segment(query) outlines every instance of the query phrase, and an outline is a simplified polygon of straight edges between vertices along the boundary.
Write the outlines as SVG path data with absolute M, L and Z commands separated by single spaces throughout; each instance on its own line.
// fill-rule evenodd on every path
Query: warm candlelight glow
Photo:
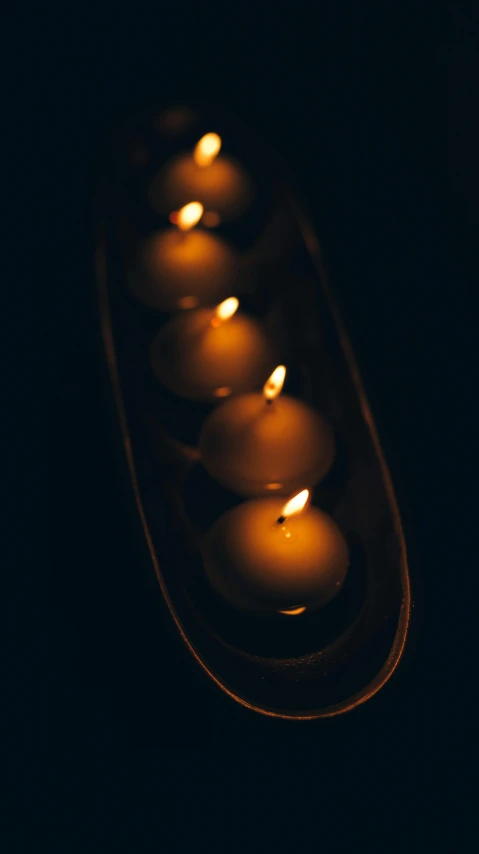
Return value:
M 310 494 L 309 490 L 305 489 L 291 498 L 283 507 L 278 521 L 283 521 L 287 518 L 293 515 L 299 514 L 305 507 L 307 505 Z
M 272 401 L 279 395 L 283 387 L 286 373 L 286 367 L 283 365 L 279 365 L 273 372 L 263 387 L 263 392 L 264 396 L 268 402 Z
M 199 141 L 195 147 L 193 154 L 193 158 L 197 166 L 204 167 L 209 166 L 214 160 L 220 151 L 222 143 L 220 136 L 215 133 L 206 133 Z
M 213 326 L 218 326 L 223 322 L 231 318 L 237 310 L 239 305 L 239 300 L 233 296 L 225 300 L 216 307 L 214 316 L 211 322 Z
M 191 202 L 180 209 L 177 213 L 175 218 L 177 227 L 182 231 L 188 231 L 196 225 L 202 217 L 204 208 L 200 202 Z M 170 215 L 170 221 L 173 221 L 171 217 Z

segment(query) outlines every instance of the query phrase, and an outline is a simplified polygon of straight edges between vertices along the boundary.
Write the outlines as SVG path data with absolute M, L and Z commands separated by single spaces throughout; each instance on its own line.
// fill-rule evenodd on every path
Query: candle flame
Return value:
M 177 227 L 182 231 L 188 231 L 196 225 L 202 217 L 204 208 L 202 204 L 198 202 L 192 202 L 187 204 L 178 211 L 175 218 Z
M 282 508 L 280 518 L 287 518 L 293 515 L 299 514 L 304 509 L 308 502 L 310 494 L 309 489 L 304 489 L 299 493 L 292 497 Z
M 230 297 L 225 300 L 216 307 L 214 320 L 218 323 L 230 319 L 234 315 L 238 308 L 239 304 L 239 300 L 234 297 Z
M 266 400 L 270 401 L 275 399 L 280 393 L 283 387 L 286 373 L 286 368 L 283 364 L 276 368 L 263 386 L 263 393 Z
M 197 166 L 204 167 L 209 166 L 214 160 L 220 151 L 222 143 L 221 137 L 215 133 L 206 133 L 199 141 L 195 147 L 193 154 L 193 159 Z

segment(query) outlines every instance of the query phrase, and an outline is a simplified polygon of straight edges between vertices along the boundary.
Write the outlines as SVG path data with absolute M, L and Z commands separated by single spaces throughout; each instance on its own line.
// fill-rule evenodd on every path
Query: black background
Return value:
M 131 754 L 141 762 L 159 748 L 176 748 L 267 749 L 273 763 L 315 758 L 323 769 L 345 761 L 348 779 L 380 762 L 388 772 L 403 758 L 416 780 L 420 769 L 430 782 L 436 766 L 457 760 L 468 747 L 461 720 L 469 698 L 462 657 L 470 635 L 468 592 L 475 569 L 468 543 L 470 513 L 474 331 L 471 239 L 476 209 L 474 47 L 477 31 L 473 3 L 431 7 L 427 4 L 329 4 L 312 7 L 301 4 L 209 7 L 205 13 L 198 4 L 91 12 L 60 9 L 43 14 L 34 50 L 25 63 L 30 123 L 29 152 L 37 150 L 33 171 L 40 180 L 38 226 L 50 254 L 48 274 L 38 268 L 35 283 L 48 297 L 49 389 L 49 603 L 38 632 L 18 657 L 20 715 L 66 769 L 62 784 L 68 789 L 72 757 Z M 301 724 L 273 721 L 243 710 L 206 683 L 188 659 L 170 661 L 167 636 L 157 621 L 154 590 L 136 570 L 142 557 L 117 480 L 115 459 L 105 419 L 94 289 L 91 220 L 91 165 L 102 133 L 118 115 L 153 97 L 174 104 L 202 98 L 227 107 L 272 144 L 288 165 L 314 222 L 339 304 L 354 346 L 397 491 L 406 529 L 417 612 L 407 657 L 398 677 L 358 712 L 334 720 Z M 40 684 L 29 693 L 30 649 L 49 638 Z M 154 775 L 179 781 L 181 772 L 175 759 L 164 773 L 154 766 Z M 45 482 L 40 480 L 39 503 L 45 505 Z

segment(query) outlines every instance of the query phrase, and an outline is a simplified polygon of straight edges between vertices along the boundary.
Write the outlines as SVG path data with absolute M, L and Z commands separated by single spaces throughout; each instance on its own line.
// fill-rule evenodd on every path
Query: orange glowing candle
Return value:
M 258 392 L 242 395 L 227 401 L 210 415 L 203 428 L 200 438 L 200 451 L 203 464 L 209 473 L 226 487 L 244 496 L 258 496 L 270 494 L 286 495 L 303 485 L 311 487 L 322 479 L 331 467 L 335 452 L 334 435 L 327 421 L 308 404 L 281 393 L 286 373 L 285 366 L 279 366 L 265 383 L 262 394 Z
M 225 397 L 257 387 L 266 365 L 270 366 L 274 358 L 270 345 L 260 325 L 253 319 L 238 311 L 238 299 L 230 297 L 215 308 L 203 308 L 181 313 L 169 321 L 160 331 L 151 346 L 151 361 L 155 373 L 164 385 L 180 396 L 196 400 L 215 401 Z
M 155 177 L 150 187 L 149 198 L 153 208 L 162 213 L 179 208 L 192 198 L 198 199 L 204 206 L 207 212 L 214 212 L 220 219 L 231 220 L 236 219 L 249 205 L 253 196 L 253 187 L 250 177 L 240 164 L 231 157 L 219 153 L 222 145 L 221 138 L 215 133 L 208 133 L 199 140 L 192 153 L 183 153 L 168 162 Z
M 349 551 L 345 538 L 332 518 L 318 509 L 309 505 L 310 491 L 304 489 L 284 505 L 284 500 L 276 498 L 262 498 L 244 502 L 222 516 L 206 535 L 203 547 L 204 566 L 210 582 L 217 592 L 232 605 L 242 609 L 257 611 L 271 609 L 294 616 L 325 605 L 335 597 L 344 583 L 349 563 Z
M 204 214 L 203 204 L 196 201 L 187 204 L 170 216 L 170 220 L 176 226 L 149 237 L 140 248 L 129 275 L 130 288 L 140 301 L 152 308 L 170 312 L 216 302 L 230 292 L 237 278 L 239 266 L 239 258 L 232 246 L 212 233 L 195 227 Z

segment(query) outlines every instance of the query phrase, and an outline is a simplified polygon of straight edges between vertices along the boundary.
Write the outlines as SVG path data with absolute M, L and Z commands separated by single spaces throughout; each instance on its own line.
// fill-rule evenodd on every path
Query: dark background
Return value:
M 373 755 L 391 769 L 401 756 L 431 777 L 434 764 L 448 762 L 467 748 L 461 720 L 468 696 L 462 655 L 469 640 L 468 591 L 475 568 L 468 542 L 471 514 L 472 366 L 477 329 L 473 312 L 472 237 L 477 203 L 474 56 L 478 25 L 472 4 L 416 4 L 313 4 L 209 6 L 207 14 L 193 3 L 148 11 L 136 8 L 91 14 L 66 8 L 41 17 L 39 55 L 27 69 L 30 104 L 40 106 L 34 129 L 42 159 L 39 227 L 52 249 L 48 275 L 37 279 L 53 297 L 48 314 L 49 372 L 49 601 L 40 637 L 49 636 L 41 687 L 47 698 L 45 715 L 35 715 L 36 725 L 64 764 L 85 751 L 144 754 L 154 748 L 266 747 L 277 758 L 317 754 L 334 765 L 341 755 L 355 768 L 369 766 Z M 153 97 L 172 104 L 201 99 L 227 106 L 274 147 L 287 163 L 314 222 L 339 304 L 355 350 L 396 488 L 406 529 L 416 602 L 412 639 L 401 672 L 376 698 L 349 716 L 308 724 L 272 721 L 241 709 L 210 686 L 187 658 L 171 660 L 165 628 L 158 624 L 154 588 L 137 569 L 143 559 L 116 475 L 116 462 L 105 417 L 93 277 L 91 215 L 91 167 L 101 135 L 119 114 Z M 22 706 L 25 719 L 39 695 L 26 693 Z M 42 479 L 40 504 L 46 503 Z

